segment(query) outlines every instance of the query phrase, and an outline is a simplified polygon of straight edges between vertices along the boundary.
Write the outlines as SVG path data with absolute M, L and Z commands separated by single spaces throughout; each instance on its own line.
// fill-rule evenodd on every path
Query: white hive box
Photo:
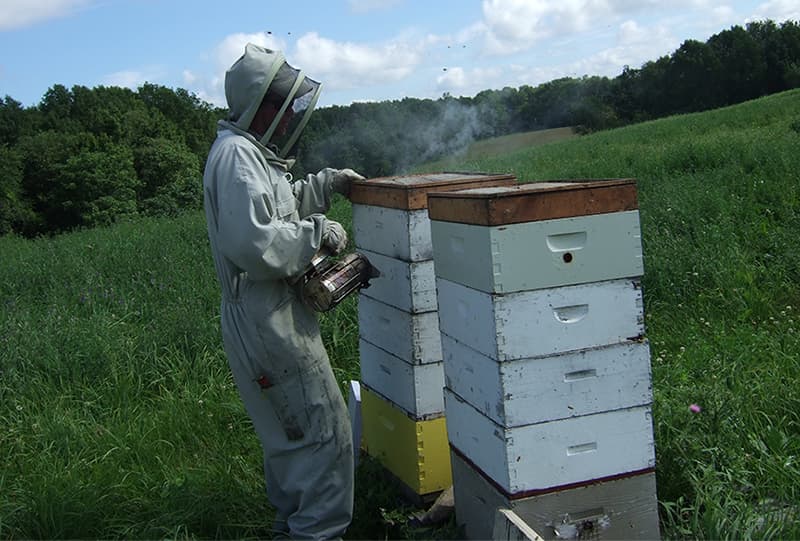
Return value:
M 650 404 L 652 400 L 652 391 L 648 342 L 625 342 L 599 348 L 584 349 L 546 357 L 528 358 L 505 362 L 498 362 L 464 345 L 445 334 L 441 334 L 446 386 L 496 423 L 506 427 L 514 427 Z
M 391 401 L 416 420 L 420 420 L 443 415 L 444 409 L 443 391 L 444 383 L 444 371 L 442 362 L 422 364 L 410 364 L 362 339 L 359 342 L 361 365 L 361 376 L 363 383 Z
M 500 293 L 545 288 L 639 276 L 643 273 L 640 226 L 635 181 L 630 179 L 569 182 L 542 182 L 500 187 L 485 187 L 431 195 L 429 202 L 432 241 L 437 260 L 436 275 L 482 291 Z
M 502 361 L 550 355 L 563 352 L 602 346 L 637 339 L 644 334 L 642 294 L 639 279 L 624 279 L 513 293 L 502 295 L 483 292 L 437 277 L 438 314 L 440 331 L 488 357 Z
M 456 510 L 456 522 L 463 527 L 468 539 L 492 539 L 496 508 L 510 509 L 530 527 L 545 539 L 630 539 L 655 540 L 660 538 L 655 472 L 650 471 L 631 476 L 571 487 L 558 491 L 511 497 L 502 491 L 466 459 L 456 452 L 450 452 Z
M 358 306 L 359 337 L 400 358 L 410 364 L 438 363 L 442 361 L 441 342 L 439 334 L 438 314 L 436 311 L 413 314 L 375 300 L 359 293 Z
M 430 223 L 427 213 L 427 195 L 435 191 L 467 189 L 475 187 L 509 185 L 516 183 L 514 175 L 474 173 L 431 173 L 377 178 L 353 183 L 350 198 L 353 204 L 353 230 L 357 248 L 366 250 L 409 262 L 432 259 L 432 248 L 430 234 Z
M 380 277 L 372 279 L 369 287 L 359 290 L 363 295 L 410 313 L 419 313 L 437 310 L 435 282 L 434 263 L 432 259 L 421 261 L 409 262 L 362 249 L 360 250 L 381 273 Z
M 530 491 L 554 490 L 559 487 L 648 470 L 655 466 L 655 455 L 650 405 L 648 405 L 517 427 L 503 427 L 481 413 L 462 398 L 445 388 L 445 406 L 449 442 L 507 493 L 512 494 Z
M 629 277 L 637 277 L 643 274 L 639 217 L 638 211 L 620 212 L 489 227 L 438 221 L 431 221 L 432 240 L 437 261 L 436 270 L 438 276 L 482 291 L 502 293 L 544 288 Z
M 407 211 L 383 207 L 362 205 L 353 203 L 352 207 L 353 231 L 357 250 L 366 250 L 383 254 L 390 257 L 409 262 L 432 259 L 432 251 L 430 235 L 430 223 L 425 210 Z

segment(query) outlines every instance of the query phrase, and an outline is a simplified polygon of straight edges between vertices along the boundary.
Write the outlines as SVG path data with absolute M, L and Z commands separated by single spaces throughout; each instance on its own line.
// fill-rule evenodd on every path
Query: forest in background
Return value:
M 458 153 L 477 140 L 526 131 L 569 126 L 586 133 L 677 114 L 712 109 L 795 88 L 800 87 L 800 23 L 763 21 L 728 28 L 705 41 L 687 40 L 673 53 L 635 68 L 627 67 L 615 78 L 591 76 L 558 79 L 536 86 L 485 90 L 472 97 L 416 98 L 321 108 L 315 113 L 297 147 L 296 176 L 326 167 L 351 167 L 370 177 L 402 173 L 423 162 Z M 188 91 L 146 83 L 135 90 L 116 87 L 51 86 L 37 106 L 25 107 L 8 95 L 0 99 L 0 234 L 16 234 L 29 237 L 109 224 L 131 217 L 172 215 L 202 207 L 202 168 L 215 135 L 217 121 L 227 112 L 202 101 Z

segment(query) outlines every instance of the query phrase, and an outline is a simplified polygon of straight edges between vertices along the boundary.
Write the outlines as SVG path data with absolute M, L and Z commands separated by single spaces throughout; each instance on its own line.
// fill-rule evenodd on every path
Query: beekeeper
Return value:
M 349 195 L 351 181 L 364 178 L 351 170 L 326 169 L 294 181 L 289 171 L 294 162 L 286 157 L 305 126 L 319 96 L 320 84 L 289 65 L 281 53 L 248 43 L 243 54 L 225 74 L 225 91 L 229 110 L 228 119 L 219 122 L 217 137 L 209 153 L 204 175 L 204 201 L 210 245 L 222 293 L 221 324 L 224 347 L 235 382 L 262 445 L 268 499 L 277 511 L 273 527 L 277 534 L 298 538 L 331 539 L 341 537 L 353 518 L 353 445 L 347 409 L 321 338 L 316 314 L 300 300 L 292 284 L 322 246 L 337 254 L 346 246 L 347 236 L 342 225 L 325 217 L 333 192 Z

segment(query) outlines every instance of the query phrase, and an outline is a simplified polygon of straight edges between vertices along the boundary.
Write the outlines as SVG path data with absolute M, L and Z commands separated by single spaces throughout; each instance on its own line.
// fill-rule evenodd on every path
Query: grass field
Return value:
M 259 446 L 233 386 L 220 344 L 217 288 L 201 213 L 172 220 L 142 220 L 40 240 L 0 238 L 0 539 L 59 538 L 267 538 L 270 512 L 265 500 Z M 699 539 L 800 539 L 800 289 L 800 90 L 720 110 L 672 118 L 501 154 L 466 154 L 452 168 L 514 173 L 522 180 L 635 177 L 638 181 L 645 261 L 644 291 L 647 334 L 652 352 L 658 492 L 664 537 Z M 459 538 L 452 520 L 437 530 L 414 529 L 402 520 L 411 512 L 371 460 L 364 460 L 358 472 L 356 516 L 348 538 Z M 341 385 L 359 376 L 355 303 L 350 300 L 322 318 L 324 336 Z M 331 213 L 337 219 L 350 222 L 349 205 L 339 200 Z
M 446 171 L 463 165 L 465 161 L 473 161 L 510 153 L 522 149 L 527 149 L 540 146 L 549 143 L 563 141 L 578 137 L 574 129 L 569 127 L 564 127 L 530 132 L 518 133 L 490 139 L 477 141 L 468 146 L 462 155 L 452 156 L 426 164 L 426 169 L 431 170 Z

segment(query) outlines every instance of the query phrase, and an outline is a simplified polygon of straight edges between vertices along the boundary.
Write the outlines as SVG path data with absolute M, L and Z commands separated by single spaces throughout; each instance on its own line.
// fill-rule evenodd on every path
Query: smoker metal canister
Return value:
M 328 262 L 317 266 L 304 284 L 302 291 L 304 301 L 317 311 L 322 312 L 331 310 L 350 294 L 362 288 L 368 287 L 370 279 L 381 275 L 363 254 L 351 253 L 344 256 L 338 261 L 328 264 Z

